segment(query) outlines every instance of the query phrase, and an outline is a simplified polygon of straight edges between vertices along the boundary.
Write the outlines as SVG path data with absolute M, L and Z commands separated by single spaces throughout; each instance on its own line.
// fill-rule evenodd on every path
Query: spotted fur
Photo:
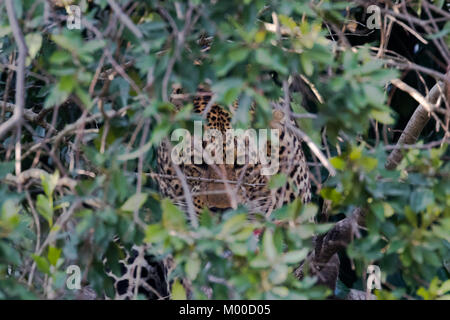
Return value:
M 206 207 L 218 212 L 233 207 L 229 198 L 230 189 L 237 199 L 237 204 L 242 204 L 246 206 L 250 213 L 261 213 L 268 214 L 275 209 L 300 197 L 304 203 L 308 202 L 311 198 L 309 174 L 300 140 L 285 128 L 285 120 L 282 111 L 274 111 L 274 119 L 271 123 L 271 129 L 278 129 L 280 138 L 279 158 L 280 164 L 278 173 L 284 173 L 287 178 L 286 184 L 280 188 L 271 191 L 267 186 L 270 176 L 261 175 L 261 164 L 229 165 L 225 164 L 216 166 L 188 164 L 181 164 L 180 169 L 187 177 L 192 178 L 187 180 L 191 192 L 195 194 L 192 199 L 197 213 Z M 233 114 L 237 107 L 236 102 L 229 111 L 214 103 L 210 108 L 204 125 L 205 129 L 216 129 L 225 134 L 225 130 L 232 128 L 231 121 Z M 178 179 L 159 178 L 158 181 L 162 194 L 174 200 L 185 211 L 187 206 L 181 183 Z M 158 151 L 158 171 L 164 175 L 175 176 L 175 171 L 171 163 L 169 148 L 163 143 Z M 203 91 L 201 95 L 196 96 L 193 100 L 194 112 L 203 114 L 212 96 Z M 215 180 L 227 180 L 242 183 L 228 184 L 216 182 L 195 180 L 200 177 Z M 220 194 L 209 196 L 201 193 L 224 191 Z M 222 152 L 225 158 L 225 151 Z

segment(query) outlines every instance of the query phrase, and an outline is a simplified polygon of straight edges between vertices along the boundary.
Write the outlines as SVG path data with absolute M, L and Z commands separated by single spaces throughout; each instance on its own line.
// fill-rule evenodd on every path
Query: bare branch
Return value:
M 307 144 L 310 149 L 329 172 L 332 176 L 336 176 L 336 171 L 327 158 L 320 149 L 312 140 L 308 135 L 298 128 L 287 122 L 286 126 L 303 141 Z
M 42 119 L 41 115 L 32 111 L 29 109 L 24 108 L 23 113 L 23 117 L 26 121 L 38 124 L 47 130 L 55 130 L 51 125 L 44 121 Z M 3 101 L 0 100 L 0 104 L 4 105 L 7 112 L 12 112 L 14 113 L 17 106 L 13 104 Z
M 108 0 L 108 3 L 111 7 L 116 15 L 119 19 L 138 39 L 142 39 L 143 37 L 142 33 L 141 32 L 136 26 L 130 18 L 125 14 L 117 3 L 113 0 Z
M 407 92 L 410 96 L 423 106 L 426 111 L 430 113 L 434 111 L 435 110 L 437 106 L 433 104 L 432 104 L 415 89 L 411 87 L 399 79 L 394 79 L 390 82 L 395 86 L 403 91 Z
M 4 181 L 8 183 L 19 184 L 24 184 L 30 180 L 41 180 L 42 175 L 48 174 L 47 172 L 41 169 L 36 168 L 32 168 L 22 172 L 17 176 L 10 174 L 6 175 Z M 67 177 L 62 177 L 58 179 L 57 186 L 64 186 L 74 190 L 77 182 L 74 180 Z

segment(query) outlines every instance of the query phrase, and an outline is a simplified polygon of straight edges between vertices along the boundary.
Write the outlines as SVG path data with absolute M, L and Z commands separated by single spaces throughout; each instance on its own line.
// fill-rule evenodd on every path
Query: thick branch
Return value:
M 322 239 L 316 244 L 315 253 L 315 260 L 319 263 L 327 263 L 331 257 L 340 250 L 346 247 L 353 240 L 354 236 L 359 234 L 358 227 L 364 225 L 364 220 L 366 214 L 364 210 L 360 208 L 356 208 L 350 216 L 336 223 L 334 227 L 322 237 Z
M 364 225 L 365 213 L 364 209 L 357 208 L 353 211 L 352 215 L 336 223 L 334 227 L 328 232 L 325 235 L 319 236 L 315 239 L 315 249 L 309 255 L 306 260 L 295 271 L 295 275 L 300 279 L 304 277 L 305 268 L 309 269 L 311 274 L 317 276 L 319 285 L 320 284 L 326 285 L 334 291 L 339 271 L 339 259 L 337 255 L 338 251 L 347 247 L 349 243 L 353 240 L 354 236 L 359 236 L 359 226 Z
M 397 146 L 409 145 L 415 143 L 419 137 L 423 129 L 429 120 L 431 115 L 427 110 L 427 106 L 419 105 L 412 116 L 397 143 Z M 391 170 L 395 169 L 401 161 L 403 157 L 402 148 L 397 148 L 392 151 L 387 160 L 385 164 L 385 168 Z M 436 104 L 439 97 L 443 88 L 443 82 L 439 81 L 430 91 L 426 98 L 427 102 L 431 105 Z

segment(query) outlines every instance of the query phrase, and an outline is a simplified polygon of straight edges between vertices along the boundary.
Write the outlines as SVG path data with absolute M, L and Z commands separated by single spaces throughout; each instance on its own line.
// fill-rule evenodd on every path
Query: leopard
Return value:
M 250 214 L 262 214 L 269 216 L 275 210 L 299 198 L 303 204 L 311 202 L 311 183 L 307 160 L 302 145 L 303 141 L 290 129 L 297 124 L 286 115 L 289 111 L 289 104 L 286 108 L 273 108 L 270 128 L 278 131 L 279 141 L 278 154 L 279 164 L 276 174 L 284 174 L 286 183 L 276 188 L 268 187 L 271 176 L 262 174 L 261 164 L 250 163 L 247 157 L 243 165 L 235 164 L 196 164 L 192 162 L 178 165 L 178 171 L 182 176 L 177 175 L 177 171 L 171 157 L 172 148 L 167 140 L 160 143 L 157 153 L 157 163 L 158 173 L 155 177 L 162 196 L 168 198 L 182 210 L 187 213 L 189 209 L 188 201 L 190 200 L 196 216 L 206 209 L 215 214 L 222 214 L 240 205 L 245 206 Z M 122 276 L 118 277 L 111 274 L 116 292 L 115 299 L 132 299 L 139 293 L 150 299 L 170 299 L 170 283 L 167 276 L 174 263 L 168 258 L 163 261 L 156 261 L 147 254 L 147 244 L 139 246 L 133 246 L 131 257 L 128 253 L 126 258 L 121 260 Z M 239 104 L 238 100 L 226 107 L 214 102 L 212 91 L 208 87 L 200 86 L 195 94 L 185 94 L 180 86 L 175 86 L 171 95 L 171 101 L 178 110 L 188 103 L 192 103 L 194 115 L 202 116 L 204 129 L 215 129 L 223 134 L 233 127 L 233 119 L 236 115 Z M 334 255 L 331 266 L 324 270 L 329 276 L 327 281 L 333 291 L 337 280 L 339 264 L 338 255 Z M 295 274 L 300 280 L 303 276 L 301 263 Z M 254 114 L 256 104 L 252 104 L 249 113 Z M 186 196 L 185 187 L 187 187 L 192 198 Z M 271 141 L 267 141 L 267 150 L 271 148 Z M 287 105 L 284 100 L 281 105 Z M 287 126 L 288 121 L 291 126 Z
M 193 158 L 188 164 L 180 163 L 180 170 L 190 179 L 186 181 L 192 194 L 192 200 L 196 214 L 206 208 L 213 212 L 223 212 L 229 209 L 236 208 L 236 205 L 245 204 L 249 213 L 264 213 L 268 216 L 274 210 L 300 197 L 303 203 L 311 201 L 311 186 L 306 159 L 302 147 L 302 141 L 294 134 L 287 129 L 284 122 L 288 121 L 281 110 L 273 110 L 270 129 L 278 131 L 279 141 L 278 159 L 279 163 L 278 172 L 286 175 L 286 182 L 281 188 L 271 189 L 267 186 L 272 175 L 263 174 L 261 163 L 252 163 L 247 157 L 242 165 L 236 161 L 236 151 L 237 141 L 234 137 L 234 156 L 235 161 L 231 164 L 226 164 L 225 157 L 227 144 L 223 138 L 223 163 L 217 165 L 204 163 L 198 164 L 193 164 Z M 204 125 L 204 130 L 215 129 L 225 136 L 227 130 L 232 129 L 232 120 L 239 106 L 238 99 L 227 109 L 211 101 L 213 93 L 203 86 L 198 88 L 197 92 L 192 101 L 194 113 L 201 115 L 206 114 Z M 159 178 L 158 183 L 163 196 L 170 198 L 183 210 L 187 212 L 187 205 L 181 181 L 177 178 L 167 179 Z M 174 177 L 176 173 L 171 158 L 170 147 L 163 142 L 158 151 L 158 170 L 161 174 Z M 174 104 L 180 108 L 186 101 L 174 100 Z M 269 156 L 271 144 L 268 140 L 267 151 L 267 156 Z M 176 95 L 182 96 L 180 89 L 175 88 Z M 251 114 L 255 113 L 255 105 L 252 103 Z M 248 141 L 246 141 L 246 150 L 248 150 Z M 237 199 L 229 199 L 233 197 Z

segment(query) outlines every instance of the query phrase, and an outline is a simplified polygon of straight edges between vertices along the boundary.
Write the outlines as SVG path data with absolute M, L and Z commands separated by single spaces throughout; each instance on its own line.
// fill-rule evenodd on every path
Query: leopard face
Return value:
M 225 158 L 222 164 L 189 164 L 182 164 L 178 167 L 184 175 L 191 194 L 194 206 L 197 213 L 206 208 L 213 212 L 221 212 L 239 205 L 244 205 L 250 213 L 258 213 L 267 214 L 287 203 L 299 197 L 305 203 L 309 201 L 311 197 L 309 175 L 305 157 L 301 145 L 301 141 L 292 133 L 286 129 L 284 115 L 281 111 L 275 110 L 270 126 L 272 130 L 278 130 L 279 138 L 279 150 L 278 154 L 279 164 L 277 173 L 283 173 L 286 177 L 286 183 L 281 187 L 274 189 L 269 189 L 268 184 L 271 176 L 262 174 L 262 167 L 260 163 L 251 163 L 247 157 L 244 164 L 226 164 Z M 226 129 L 232 129 L 232 118 L 238 106 L 238 102 L 234 103 L 228 110 L 214 103 L 210 103 L 212 94 L 208 90 L 201 88 L 193 98 L 182 101 L 175 98 L 180 96 L 181 90 L 177 87 L 172 95 L 174 104 L 179 107 L 185 103 L 192 102 L 194 106 L 194 112 L 206 116 L 202 126 L 206 129 L 215 129 L 219 131 L 225 136 Z M 175 170 L 170 157 L 170 147 L 163 142 L 158 149 L 158 170 L 161 175 L 157 180 L 163 195 L 170 198 L 182 209 L 186 211 L 187 205 L 182 184 L 175 174 Z M 223 156 L 225 157 L 226 138 L 223 138 Z M 267 152 L 270 153 L 270 140 L 267 147 Z

